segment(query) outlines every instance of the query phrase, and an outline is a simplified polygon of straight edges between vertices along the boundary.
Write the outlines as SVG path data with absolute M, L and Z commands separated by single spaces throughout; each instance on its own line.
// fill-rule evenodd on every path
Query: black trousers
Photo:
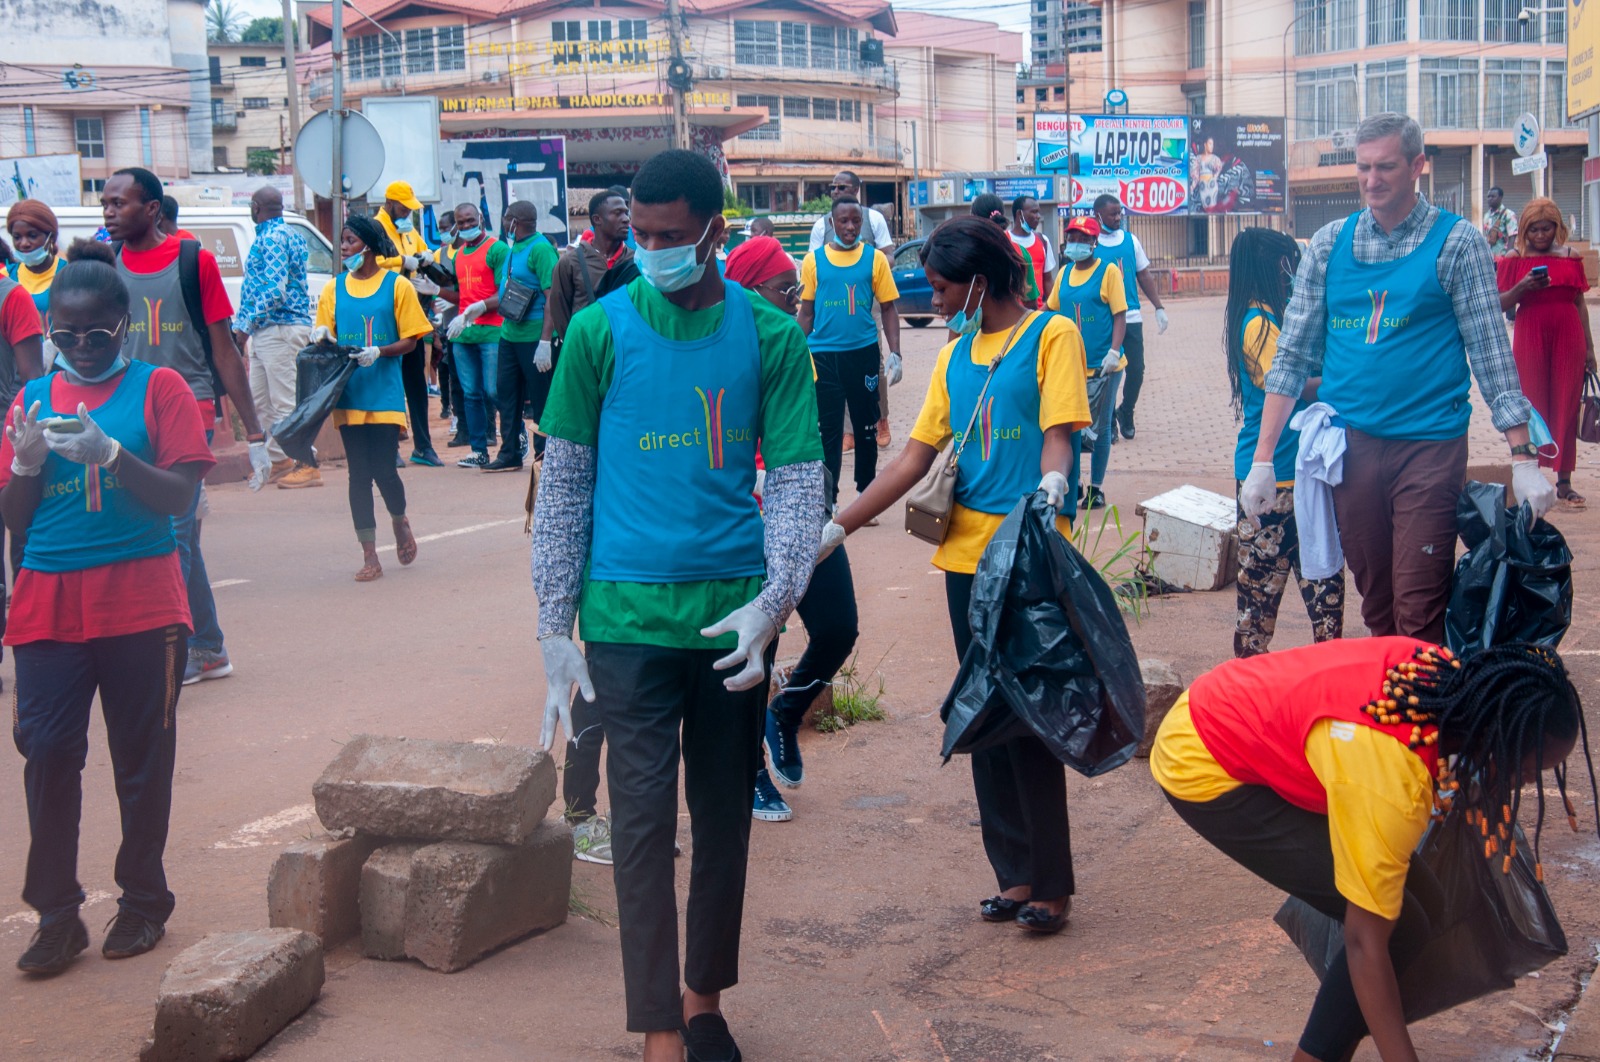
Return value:
M 424 342 L 420 341 L 401 358 L 401 375 L 409 417 L 411 439 L 414 450 L 424 452 L 433 449 L 429 425 L 429 406 L 426 374 L 428 347 Z
M 736 984 L 754 780 L 758 768 L 764 686 L 732 693 L 722 683 L 731 672 L 712 669 L 723 651 L 591 642 L 585 647 L 608 746 L 607 769 L 628 1031 L 647 1032 L 679 1029 L 682 1021 L 673 843 L 677 825 L 678 762 L 682 756 L 692 841 L 682 984 L 699 993 L 716 993 Z
M 1348 902 L 1336 890 L 1328 817 L 1292 805 L 1270 789 L 1262 786 L 1243 786 L 1209 802 L 1194 803 L 1167 797 L 1181 818 L 1214 847 L 1262 879 L 1343 923 Z M 1352 985 L 1345 956 L 1341 952 L 1320 987 L 1299 1043 L 1301 1049 L 1322 1062 L 1341 1062 L 1368 1032 Z M 1404 972 L 1429 938 L 1429 921 L 1420 897 L 1438 892 L 1429 872 L 1413 859 L 1407 882 L 1403 909 L 1390 941 L 1390 956 L 1397 974 Z
M 446 417 L 453 414 L 459 416 L 464 406 L 464 396 L 461 384 L 454 371 L 452 358 L 449 353 L 450 344 L 444 343 L 446 350 L 444 356 L 439 360 L 437 370 L 441 395 L 441 416 Z
M 74 917 L 86 897 L 76 875 L 82 800 L 81 774 L 86 761 L 91 705 L 99 692 L 121 816 L 122 838 L 113 873 L 121 891 L 120 908 L 161 924 L 173 913 L 174 897 L 168 889 L 162 862 L 170 818 L 176 739 L 175 711 L 187 660 L 187 630 L 179 625 L 80 643 L 40 641 L 14 647 L 17 674 L 14 707 L 14 743 L 26 760 L 23 773 L 31 837 L 22 898 L 39 913 L 43 925 Z
M 817 376 L 816 385 L 824 463 L 832 477 L 833 487 L 828 502 L 831 507 L 836 501 L 842 458 L 842 442 L 847 407 L 853 426 L 877 425 L 880 415 L 878 388 L 879 347 L 875 344 L 848 351 L 812 351 Z M 855 434 L 855 480 L 858 492 L 865 490 L 875 478 L 878 447 L 875 430 L 857 430 Z
M 1035 900 L 1052 900 L 1075 894 L 1064 767 L 1038 738 L 1027 735 L 970 755 L 984 848 L 1002 891 L 1027 885 Z M 964 656 L 972 640 L 968 614 L 974 575 L 946 572 L 947 603 L 959 661 Z
M 548 397 L 550 374 L 540 373 L 533 366 L 538 342 L 515 342 L 501 339 L 499 347 L 496 394 L 502 432 L 500 454 L 513 456 L 520 460 L 524 457 L 521 441 L 521 429 L 525 402 L 532 398 L 542 379 L 543 397 Z M 533 443 L 534 453 L 543 454 L 543 439 L 536 437 Z M 543 403 L 542 397 L 538 405 L 542 413 Z
M 1145 372 L 1145 351 L 1142 322 L 1126 324 L 1123 351 L 1127 363 L 1123 384 L 1123 396 L 1116 415 L 1125 423 L 1133 423 L 1134 410 L 1141 391 Z
M 358 539 L 363 542 L 375 541 L 376 518 L 372 491 L 375 483 L 390 515 L 397 519 L 406 515 L 405 490 L 396 466 L 399 426 L 390 424 L 342 425 L 339 430 L 345 445 L 349 476 L 349 504 Z
M 816 567 L 805 594 L 795 608 L 805 627 L 808 640 L 806 648 L 782 690 L 768 705 L 769 710 L 787 726 L 798 726 L 808 708 L 823 687 L 830 683 L 853 651 L 858 635 L 858 613 L 851 571 L 845 549 L 837 548 Z
M 562 773 L 562 793 L 566 816 L 574 823 L 597 815 L 597 796 L 600 778 L 599 769 L 605 735 L 598 707 L 575 694 L 569 711 L 573 732 L 566 741 Z

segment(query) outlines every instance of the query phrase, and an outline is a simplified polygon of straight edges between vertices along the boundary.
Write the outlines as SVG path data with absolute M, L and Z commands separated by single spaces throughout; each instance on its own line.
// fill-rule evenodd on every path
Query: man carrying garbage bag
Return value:
M 570 734 L 567 703 L 574 686 L 596 705 L 606 735 L 613 852 L 629 1031 L 644 1033 L 645 1061 L 731 1062 L 741 1056 L 720 1013 L 720 993 L 736 983 L 748 842 L 770 643 L 807 586 L 823 524 L 821 448 L 809 351 L 793 318 L 723 279 L 712 260 L 723 228 L 721 179 L 708 159 L 675 149 L 651 157 L 633 181 L 633 221 L 640 277 L 575 315 L 568 329 L 540 430 L 549 435 L 534 517 L 532 565 L 547 690 L 543 745 L 550 747 L 558 715 Z M 673 857 L 680 748 L 684 762 L 692 841 L 686 956 L 680 993 Z M 758 440 L 766 465 L 764 521 L 752 496 Z M 580 615 L 586 660 L 571 638 L 574 614 Z

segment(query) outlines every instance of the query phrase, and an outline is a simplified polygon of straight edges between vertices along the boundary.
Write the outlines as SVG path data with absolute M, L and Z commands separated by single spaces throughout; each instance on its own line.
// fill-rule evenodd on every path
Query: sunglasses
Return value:
M 92 329 L 82 333 L 69 330 L 52 330 L 49 334 L 50 341 L 59 350 L 64 352 L 75 350 L 81 345 L 95 352 L 103 352 L 120 347 L 122 326 L 120 323 L 114 330 Z

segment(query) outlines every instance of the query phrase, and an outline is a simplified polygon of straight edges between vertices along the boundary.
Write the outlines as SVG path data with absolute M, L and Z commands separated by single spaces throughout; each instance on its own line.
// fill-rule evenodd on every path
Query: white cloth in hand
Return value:
M 13 445 L 14 455 L 12 470 L 14 475 L 33 476 L 39 473 L 50 451 L 44 437 L 44 430 L 38 419 L 42 403 L 36 400 L 25 412 L 14 414 L 12 421 L 6 428 L 7 435 Z
M 1555 488 L 1540 469 L 1537 460 L 1514 461 L 1512 473 L 1512 486 L 1513 494 L 1519 504 L 1526 503 L 1530 506 L 1535 520 L 1544 516 L 1552 508 L 1555 498 Z
M 349 357 L 356 362 L 363 368 L 369 367 L 375 363 L 381 355 L 380 347 L 368 346 L 352 352 Z
M 260 491 L 265 484 L 272 468 L 265 440 L 258 442 L 250 442 L 247 447 L 249 461 L 252 468 L 252 474 L 249 480 L 249 486 L 252 491 Z
M 825 525 L 822 532 L 817 558 L 818 565 L 845 541 L 846 533 L 840 524 L 830 519 Z
M 1272 462 L 1257 462 L 1252 464 L 1251 469 L 1241 487 L 1240 494 L 1240 506 L 1246 517 L 1254 519 L 1270 511 L 1275 503 L 1276 497 L 1276 475 Z
M 315 345 L 330 345 L 336 342 L 334 333 L 327 326 L 321 325 L 316 325 L 312 331 L 311 336 L 311 343 Z
M 1155 315 L 1158 328 L 1158 334 L 1165 334 L 1169 326 L 1169 319 L 1167 313 L 1164 308 L 1159 308 L 1155 311 Z
M 540 740 L 541 748 L 549 750 L 552 745 L 558 720 L 569 741 L 574 735 L 570 714 L 572 687 L 576 685 L 584 699 L 591 703 L 595 700 L 595 692 L 584 656 L 570 636 L 552 636 L 540 640 L 547 690 Z
M 729 691 L 740 691 L 757 687 L 766 677 L 764 651 L 777 633 L 771 618 L 753 603 L 735 610 L 714 625 L 701 630 L 701 635 L 709 640 L 731 632 L 737 636 L 737 645 L 733 652 L 715 661 L 713 667 L 718 670 L 725 670 L 743 663 L 743 668 L 723 682 Z
M 1044 474 L 1037 489 L 1046 493 L 1047 505 L 1059 513 L 1065 503 L 1067 484 L 1066 476 L 1059 471 L 1053 470 Z
M 534 360 L 534 364 L 537 371 L 543 373 L 552 371 L 553 365 L 553 354 L 551 341 L 541 340 L 537 346 Z
M 1343 462 L 1348 442 L 1345 429 L 1335 423 L 1338 412 L 1328 403 L 1316 402 L 1291 416 L 1288 428 L 1299 433 L 1294 480 L 1293 509 L 1299 541 L 1301 575 L 1308 579 L 1327 579 L 1338 575 L 1345 568 L 1345 558 L 1338 530 L 1333 491 L 1343 480 Z
M 885 370 L 888 378 L 888 384 L 892 386 L 901 383 L 903 376 L 903 366 L 901 354 L 892 351 L 887 357 Z
M 77 418 L 83 425 L 83 430 L 74 433 L 60 432 L 45 428 L 42 436 L 50 450 L 65 459 L 84 465 L 110 465 L 115 461 L 120 451 L 120 444 L 105 433 L 92 418 L 84 404 L 80 402 L 77 412 Z

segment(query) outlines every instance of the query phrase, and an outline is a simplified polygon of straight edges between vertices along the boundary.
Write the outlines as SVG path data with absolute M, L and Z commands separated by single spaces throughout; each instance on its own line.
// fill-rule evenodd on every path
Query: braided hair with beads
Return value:
M 1437 743 L 1440 754 L 1435 798 L 1437 818 L 1459 809 L 1483 834 L 1485 859 L 1503 854 L 1502 871 L 1509 873 L 1516 846 L 1511 830 L 1517 820 L 1524 782 L 1535 783 L 1538 811 L 1534 843 L 1535 875 L 1543 882 L 1539 850 L 1545 811 L 1544 788 L 1539 782 L 1548 745 L 1577 742 L 1582 748 L 1599 817 L 1600 802 L 1580 699 L 1557 653 L 1547 648 L 1520 643 L 1485 648 L 1463 661 L 1444 648 L 1427 648 L 1387 671 L 1382 694 L 1363 708 L 1375 721 L 1387 725 L 1412 723 L 1410 746 L 1414 749 Z M 1571 828 L 1578 829 L 1575 807 L 1567 793 L 1567 772 L 1564 762 L 1551 765 Z M 1524 766 L 1531 757 L 1534 774 L 1525 779 Z

